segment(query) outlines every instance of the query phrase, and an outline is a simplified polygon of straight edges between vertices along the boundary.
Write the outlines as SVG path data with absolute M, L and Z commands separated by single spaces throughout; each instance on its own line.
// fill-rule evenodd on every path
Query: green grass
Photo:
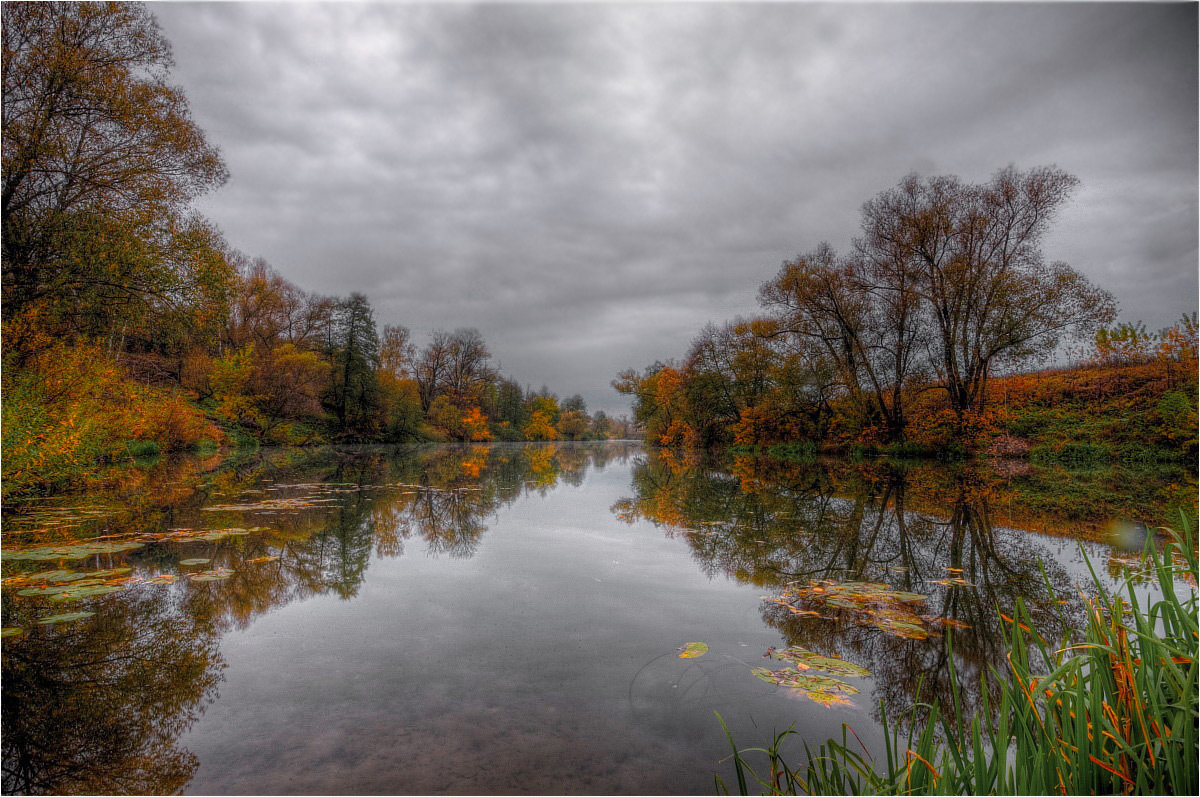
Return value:
M 1011 623 L 1007 660 L 989 674 L 999 685 L 998 704 L 989 705 L 986 688 L 980 711 L 962 705 L 957 684 L 952 678 L 952 711 L 942 713 L 935 704 L 919 703 L 910 710 L 928 719 L 906 723 L 883 718 L 886 746 L 882 760 L 875 760 L 844 725 L 841 740 L 828 740 L 814 752 L 805 743 L 806 765 L 795 770 L 784 761 L 780 748 L 792 729 L 777 734 L 769 747 L 739 749 L 729 733 L 739 793 L 748 794 L 751 785 L 766 794 L 1198 794 L 1197 598 L 1194 587 L 1181 596 L 1175 587 L 1179 577 L 1197 583 L 1197 557 L 1190 533 L 1172 533 L 1161 551 L 1148 544 L 1142 564 L 1155 578 L 1163 596 L 1148 606 L 1140 604 L 1132 575 L 1118 592 L 1108 593 L 1093 569 L 1097 597 L 1088 599 L 1088 625 L 1081 640 L 1068 638 L 1053 646 L 1034 634 L 1027 609 L 1020 602 Z M 762 773 L 751 767 L 751 759 L 766 758 Z M 717 791 L 728 794 L 727 785 L 717 776 Z

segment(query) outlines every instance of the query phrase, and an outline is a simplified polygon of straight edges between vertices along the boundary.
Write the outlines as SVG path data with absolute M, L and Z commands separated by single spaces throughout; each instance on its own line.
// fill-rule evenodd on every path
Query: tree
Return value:
M 3 4 L 3 186 L 2 190 L 4 318 L 11 318 L 44 304 L 91 335 L 99 325 L 85 313 L 103 309 L 102 322 L 126 309 L 177 303 L 180 286 L 190 282 L 190 261 L 170 256 L 181 244 L 179 233 L 191 225 L 184 210 L 188 201 L 225 181 L 227 174 L 219 155 L 191 119 L 185 97 L 167 81 L 172 62 L 170 48 L 147 8 L 139 4 L 64 2 Z
M 224 337 L 227 344 L 238 347 L 252 342 L 260 350 L 264 351 L 286 343 L 305 350 L 320 351 L 329 339 L 336 303 L 334 299 L 305 292 L 279 274 L 262 257 L 249 262 L 244 256 L 237 255 L 238 273 L 233 299 L 226 318 Z
M 350 297 L 339 304 L 334 316 L 333 331 L 333 346 L 328 355 L 334 370 L 331 385 L 326 397 L 326 406 L 334 413 L 340 433 L 358 437 L 369 436 L 378 424 L 379 397 L 376 374 L 379 358 L 379 343 L 372 310 L 366 296 L 354 292 Z
M 415 369 L 415 348 L 411 341 L 410 333 L 407 327 L 396 325 L 385 325 L 380 346 L 380 368 L 392 374 L 393 378 L 400 379 L 411 378 Z
M 457 401 L 477 404 L 482 401 L 486 386 L 494 380 L 495 374 L 490 365 L 491 355 L 479 330 L 474 328 L 461 328 L 455 330 L 448 340 L 448 361 L 445 376 L 445 390 Z
M 415 378 L 418 383 L 422 412 L 428 414 L 434 400 L 444 391 L 451 360 L 451 335 L 441 330 L 435 330 L 430 341 L 423 350 L 415 365 Z
M 577 440 L 589 430 L 589 419 L 586 414 L 577 410 L 563 410 L 557 424 L 558 437 L 570 440 Z
M 497 383 L 496 410 L 495 420 L 500 424 L 507 423 L 509 428 L 516 430 L 522 429 L 529 422 L 530 414 L 524 400 L 524 391 L 519 383 L 511 379 L 502 379 Z
M 1042 239 L 1056 213 L 1079 182 L 1076 178 L 1054 167 L 1038 167 L 1022 173 L 1011 166 L 996 173 L 989 182 L 972 186 L 951 175 L 922 179 L 913 174 L 864 205 L 861 250 L 886 253 L 902 266 L 903 282 L 896 276 L 880 281 L 880 289 L 908 292 L 919 300 L 931 328 L 930 365 L 946 393 L 961 428 L 967 412 L 983 409 L 987 378 L 996 365 L 1036 359 L 1053 351 L 1065 334 L 1084 335 L 1115 317 L 1115 299 L 1063 262 L 1046 263 L 1041 250 Z
M 591 422 L 590 429 L 592 434 L 601 439 L 605 439 L 609 438 L 612 430 L 612 423 L 604 411 L 600 410 L 593 415 Z
M 558 432 L 557 425 L 561 415 L 561 409 L 558 404 L 556 397 L 543 386 L 541 394 L 534 394 L 528 398 L 526 403 L 529 411 L 530 420 L 522 430 L 528 440 L 553 440 L 558 438 Z
M 889 439 L 903 439 L 905 426 L 903 394 L 917 370 L 920 337 L 915 296 L 906 288 L 906 271 L 889 252 L 871 250 L 861 257 L 841 257 L 825 242 L 813 251 L 784 263 L 776 277 L 760 288 L 760 302 L 773 314 L 757 327 L 760 335 L 770 338 L 782 336 L 792 342 L 793 351 L 813 363 L 828 362 L 853 411 L 855 423 L 862 427 L 883 426 Z

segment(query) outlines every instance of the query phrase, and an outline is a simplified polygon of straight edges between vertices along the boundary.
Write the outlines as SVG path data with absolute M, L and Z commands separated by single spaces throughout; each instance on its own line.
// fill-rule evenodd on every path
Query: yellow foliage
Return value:
M 557 431 L 548 413 L 540 409 L 534 411 L 530 420 L 523 430 L 525 437 L 530 441 L 545 440 L 557 440 Z
M 57 343 L 29 356 L 18 368 L 11 364 L 4 369 L 3 438 L 4 494 L 81 482 L 93 475 L 97 464 L 130 457 L 128 443 L 152 443 L 160 451 L 184 448 L 204 441 L 219 442 L 223 435 L 178 391 L 134 383 L 100 346 L 88 343 Z

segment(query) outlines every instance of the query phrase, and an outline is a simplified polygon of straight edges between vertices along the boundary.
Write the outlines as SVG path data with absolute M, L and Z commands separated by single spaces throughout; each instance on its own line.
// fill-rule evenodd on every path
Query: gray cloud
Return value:
M 857 230 L 860 204 L 913 170 L 984 180 L 999 167 L 1054 163 L 1081 178 L 1082 188 L 1047 241 L 1047 256 L 1068 261 L 1119 296 L 1126 317 L 1161 327 L 1197 305 L 1196 10 L 1192 5 L 1039 4 L 661 4 L 494 5 L 171 3 L 153 9 L 176 50 L 175 78 L 191 98 L 194 114 L 229 161 L 232 181 L 200 204 L 237 247 L 266 258 L 302 288 L 327 293 L 366 292 L 381 323 L 404 323 L 420 338 L 435 328 L 478 326 L 508 373 L 525 382 L 583 394 L 591 406 L 621 412 L 623 402 L 607 386 L 615 371 L 682 354 L 701 325 L 755 312 L 755 290 L 787 258 L 824 240 L 845 248 Z

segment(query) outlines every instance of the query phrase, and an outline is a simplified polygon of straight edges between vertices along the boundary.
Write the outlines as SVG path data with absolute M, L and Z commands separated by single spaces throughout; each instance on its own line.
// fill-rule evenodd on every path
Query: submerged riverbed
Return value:
M 868 747 L 877 746 L 880 702 L 892 716 L 915 701 L 944 696 L 952 654 L 969 699 L 979 699 L 974 679 L 1000 656 L 1005 614 L 1023 596 L 1041 630 L 1053 636 L 1082 622 L 1079 586 L 1089 581 L 1080 541 L 1098 570 L 1115 578 L 1133 567 L 1146 530 L 1179 509 L 1195 513 L 1195 477 L 1185 472 L 1074 472 L 1010 466 L 1007 470 L 687 457 L 645 451 L 633 442 L 264 451 L 235 461 L 191 460 L 131 472 L 125 489 L 98 496 L 4 507 L 3 787 L 6 793 L 188 792 L 205 794 L 342 793 L 712 793 L 714 772 L 729 778 L 728 744 L 713 712 L 719 712 L 742 745 L 756 745 L 791 725 L 814 747 L 849 723 Z M 870 674 L 839 676 L 833 692 L 776 685 L 752 672 L 789 666 L 766 655 L 792 646 L 851 662 Z M 705 643 L 703 656 L 680 658 L 688 643 Z

